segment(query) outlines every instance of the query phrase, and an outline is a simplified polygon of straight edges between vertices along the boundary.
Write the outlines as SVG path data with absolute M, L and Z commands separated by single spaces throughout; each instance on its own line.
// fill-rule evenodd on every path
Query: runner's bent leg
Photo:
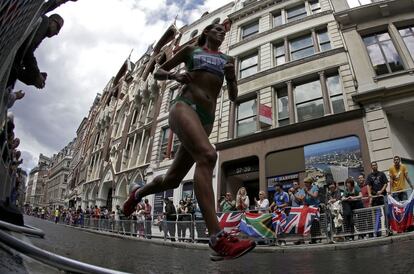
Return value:
M 220 231 L 215 210 L 215 201 L 212 183 L 212 177 L 217 158 L 217 153 L 209 141 L 208 136 L 212 129 L 212 124 L 205 128 L 202 125 L 196 113 L 191 107 L 186 104 L 177 103 L 170 111 L 170 127 L 176 134 L 184 147 L 192 157 L 196 163 L 194 178 L 194 186 L 195 194 L 208 229 L 210 235 L 214 235 Z
M 165 175 L 157 176 L 149 183 L 145 185 L 137 191 L 137 195 L 141 198 L 151 194 L 162 192 L 169 189 L 173 189 L 179 186 L 185 176 L 191 168 L 194 163 L 194 161 L 192 157 L 181 144 L 175 156 L 174 160 L 172 164 Z

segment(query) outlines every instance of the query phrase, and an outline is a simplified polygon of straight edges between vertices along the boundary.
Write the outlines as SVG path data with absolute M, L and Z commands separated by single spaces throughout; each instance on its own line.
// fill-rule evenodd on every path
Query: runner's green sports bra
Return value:
M 192 53 L 190 58 L 185 62 L 188 69 L 188 71 L 194 71 L 201 70 L 209 72 L 214 74 L 218 76 L 222 79 L 224 79 L 224 66 L 228 61 L 228 56 L 220 52 L 211 51 L 205 48 L 196 48 Z

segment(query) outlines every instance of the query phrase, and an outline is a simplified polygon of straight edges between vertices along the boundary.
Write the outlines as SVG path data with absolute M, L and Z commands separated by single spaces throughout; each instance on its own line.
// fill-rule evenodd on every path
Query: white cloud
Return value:
M 65 19 L 65 23 L 59 35 L 50 39 L 45 39 L 35 53 L 40 69 L 47 72 L 48 76 L 45 89 L 40 91 L 20 84 L 15 88 L 23 89 L 27 94 L 23 100 L 16 102 L 12 110 L 15 114 L 16 136 L 21 138 L 21 148 L 25 162 L 24 167 L 30 169 L 34 164 L 34 159 L 41 153 L 49 156 L 65 146 L 75 135 L 76 130 L 83 117 L 87 115 L 96 93 L 101 92 L 111 77 L 115 75 L 133 48 L 132 60 L 136 60 L 144 53 L 148 46 L 158 39 L 178 14 L 178 25 L 194 21 L 200 17 L 202 13 L 216 9 L 232 1 L 208 0 L 204 1 L 139 0 L 81 0 L 66 3 L 53 12 L 59 13 Z

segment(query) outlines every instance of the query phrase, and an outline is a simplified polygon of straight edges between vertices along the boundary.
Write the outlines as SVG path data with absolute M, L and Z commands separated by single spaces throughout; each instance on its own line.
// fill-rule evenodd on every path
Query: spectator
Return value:
M 264 213 L 268 212 L 269 206 L 269 202 L 265 195 L 265 192 L 263 191 L 259 191 L 259 199 L 254 198 L 255 204 L 255 209 L 259 211 L 260 213 Z
M 15 57 L 8 81 L 7 86 L 12 89 L 17 79 L 28 85 L 32 85 L 40 89 L 44 87 L 47 74 L 39 70 L 34 53 L 37 48 L 46 37 L 50 38 L 58 34 L 63 25 L 64 21 L 60 15 L 54 14 L 47 16 L 45 14 L 55 9 L 62 4 L 68 2 L 68 0 L 51 0 L 44 4 L 43 16 L 42 15 L 40 24 L 36 30 L 26 39 L 18 50 Z M 77 0 L 70 0 L 75 1 Z
M 165 231 L 165 235 L 167 235 L 167 231 L 168 232 L 170 240 L 173 242 L 175 242 L 176 222 L 177 219 L 175 206 L 174 206 L 172 201 L 168 198 L 164 198 L 165 206 L 165 213 L 164 213 L 166 217 L 165 219 L 167 223 L 167 230 Z
M 303 189 L 304 195 L 305 196 L 304 200 L 304 204 L 310 206 L 314 206 L 318 207 L 320 203 L 319 199 L 318 198 L 319 192 L 319 188 L 315 185 L 313 183 L 313 179 L 310 177 L 309 177 L 304 180 L 305 186 Z
M 291 192 L 292 193 L 289 198 L 290 198 L 290 203 L 292 207 L 298 207 L 304 204 L 304 199 L 305 195 L 303 190 L 300 187 L 299 183 L 296 180 L 295 182 L 294 180 L 293 185 Z
M 278 182 L 277 182 L 274 187 L 275 187 L 275 192 L 273 201 L 270 207 L 271 211 L 282 210 L 284 211 L 287 206 L 288 208 L 289 202 L 289 197 L 287 193 L 282 189 L 282 183 Z
M 185 200 L 180 200 L 179 203 L 179 205 L 177 209 L 178 218 L 177 218 L 178 238 L 178 240 L 179 242 L 184 241 L 185 236 L 188 225 L 189 218 L 188 217 L 186 203 L 183 201 Z
M 145 220 L 144 213 L 144 209 L 145 205 L 143 203 L 139 203 L 136 207 L 136 211 L 134 212 L 132 216 L 134 221 L 135 221 L 137 227 L 136 229 L 137 237 L 146 237 L 144 236 L 145 230 L 145 226 L 144 224 Z
M 368 184 L 367 186 L 365 178 L 363 174 L 358 175 L 358 184 L 360 188 L 362 196 L 362 201 L 364 208 L 368 208 L 370 206 L 369 201 Z M 373 220 L 373 216 L 372 211 L 367 211 L 369 212 L 365 212 L 365 216 L 363 216 L 360 218 L 358 218 L 358 221 L 357 226 L 359 231 L 361 231 L 364 229 L 368 230 L 369 229 L 373 229 L 373 224 L 374 226 Z M 374 237 L 373 236 L 372 232 L 367 236 L 372 237 Z
M 377 196 L 370 199 L 370 204 L 371 206 L 375 206 L 384 205 L 384 202 L 386 198 L 387 193 L 386 188 L 387 188 L 388 180 L 386 176 L 383 172 L 378 171 L 378 166 L 376 162 L 371 162 L 372 173 L 369 174 L 367 178 L 368 192 L 369 197 L 373 196 Z
M 331 204 L 332 204 L 340 200 L 342 195 L 340 190 L 337 185 L 337 183 L 333 181 L 328 185 L 327 200 L 328 205 Z
M 148 199 L 145 199 L 144 202 L 144 209 L 145 227 L 145 236 L 147 239 L 151 239 L 152 231 L 152 227 L 151 229 L 152 223 L 152 215 L 151 217 L 152 208 L 150 204 L 149 203 Z
M 197 202 L 194 203 L 195 212 L 194 214 L 195 226 L 197 233 L 197 242 L 204 242 L 204 243 L 208 242 L 208 234 L 206 231 L 206 225 L 204 221 L 202 213 L 199 207 Z
M 25 93 L 21 90 L 14 92 L 10 89 L 8 89 L 9 91 L 9 95 L 7 101 L 7 108 L 11 108 L 14 104 L 16 100 L 18 100 L 22 99 L 25 95 Z
M 331 181 L 328 185 L 328 191 L 326 194 L 327 196 L 326 201 L 327 199 L 328 215 L 330 222 L 331 220 L 332 226 L 332 230 L 337 234 L 341 233 L 342 226 L 342 222 L 341 205 L 340 203 L 342 194 L 336 182 L 335 181 Z M 333 232 L 329 230 L 329 234 Z
M 271 211 L 275 211 L 279 212 L 280 211 L 284 212 L 287 206 L 288 208 L 289 204 L 289 195 L 285 192 L 283 191 L 282 187 L 282 183 L 278 182 L 275 185 L 275 189 L 274 200 L 271 205 L 270 208 Z M 281 245 L 286 245 L 286 241 L 284 240 L 278 240 L 278 244 Z M 282 235 L 278 236 L 281 237 Z
M 220 211 L 224 213 L 234 211 L 236 210 L 236 201 L 232 199 L 232 194 L 229 192 L 227 192 L 226 195 L 221 197 L 220 204 Z
M 319 188 L 315 185 L 313 183 L 313 178 L 309 177 L 304 180 L 305 187 L 303 188 L 303 192 L 301 192 L 304 196 L 304 204 L 310 206 L 319 207 L 320 203 L 319 198 L 318 200 L 319 192 Z M 319 221 L 315 218 L 312 223 L 311 230 L 311 241 L 308 243 L 312 244 L 316 243 L 316 239 L 315 238 L 316 236 L 320 236 L 320 225 Z
M 54 211 L 54 215 L 56 225 L 59 221 L 59 217 L 60 215 L 59 208 L 56 208 Z
M 247 192 L 245 187 L 241 187 L 238 191 L 236 197 L 236 210 L 240 211 L 244 211 L 249 209 L 250 202 L 249 201 L 249 197 L 247 196 Z
M 409 177 L 408 176 L 408 171 L 405 165 L 401 164 L 401 160 L 399 156 L 394 156 L 393 160 L 394 164 L 389 168 L 389 172 L 391 184 L 390 193 L 397 201 L 403 201 L 408 199 L 406 190 L 407 188 L 406 182 L 408 183 L 411 189 L 413 189 L 413 187 Z
M 186 201 L 187 213 L 189 214 L 188 219 L 189 217 L 189 226 L 188 226 L 190 230 L 190 238 L 193 239 L 194 239 L 194 230 L 193 223 L 190 221 L 194 220 L 195 209 L 193 204 L 192 201 L 191 197 L 187 196 Z
M 369 198 L 368 187 L 366 183 L 365 178 L 363 174 L 360 174 L 358 177 L 358 185 L 360 189 L 362 196 L 362 201 L 365 208 L 369 207 Z
M 76 211 L 78 218 L 77 217 L 78 223 L 79 225 L 83 226 L 84 213 L 80 205 L 79 204 L 77 211 Z
M 351 176 L 345 182 L 345 190 L 344 195 L 342 198 L 342 203 L 345 225 L 349 228 L 352 235 L 349 239 L 354 239 L 354 235 L 355 231 L 354 227 L 353 210 L 363 208 L 363 205 L 361 201 L 362 195 L 359 186 L 355 184 L 355 182 Z

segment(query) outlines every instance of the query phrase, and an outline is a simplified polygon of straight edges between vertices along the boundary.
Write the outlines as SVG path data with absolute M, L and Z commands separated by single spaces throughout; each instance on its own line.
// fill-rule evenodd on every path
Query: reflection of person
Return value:
M 195 162 L 194 185 L 195 194 L 208 228 L 210 236 L 210 246 L 217 254 L 211 257 L 213 260 L 237 258 L 254 248 L 255 244 L 252 240 L 241 240 L 231 236 L 220 229 L 214 206 L 214 194 L 212 184 L 213 171 L 217 158 L 217 154 L 208 137 L 212 130 L 215 117 L 215 111 L 217 99 L 222 87 L 225 78 L 230 101 L 235 101 L 238 92 L 233 58 L 220 52 L 219 49 L 225 37 L 225 28 L 220 24 L 211 24 L 204 29 L 197 42 L 197 46 L 186 46 L 158 69 L 153 76 L 158 80 L 173 80 L 183 84 L 179 94 L 175 99 L 169 114 L 169 126 L 178 137 L 181 143 L 173 162 L 165 176 L 158 176 L 150 183 L 143 186 L 132 186 L 130 197 L 124 205 L 125 212 L 130 212 L 132 206 L 145 196 L 178 187 Z M 185 63 L 187 69 L 184 73 L 169 72 L 182 63 Z
M 396 200 L 400 201 L 407 200 L 406 186 L 406 182 L 408 183 L 411 188 L 413 188 L 409 177 L 408 176 L 408 171 L 405 165 L 401 163 L 401 160 L 399 156 L 394 156 L 393 160 L 394 164 L 389 168 L 389 172 L 391 184 L 390 193 Z
M 250 201 L 249 202 L 249 197 L 247 196 L 247 192 L 245 187 L 241 187 L 238 191 L 236 197 L 236 209 L 240 211 L 244 211 L 249 209 Z

